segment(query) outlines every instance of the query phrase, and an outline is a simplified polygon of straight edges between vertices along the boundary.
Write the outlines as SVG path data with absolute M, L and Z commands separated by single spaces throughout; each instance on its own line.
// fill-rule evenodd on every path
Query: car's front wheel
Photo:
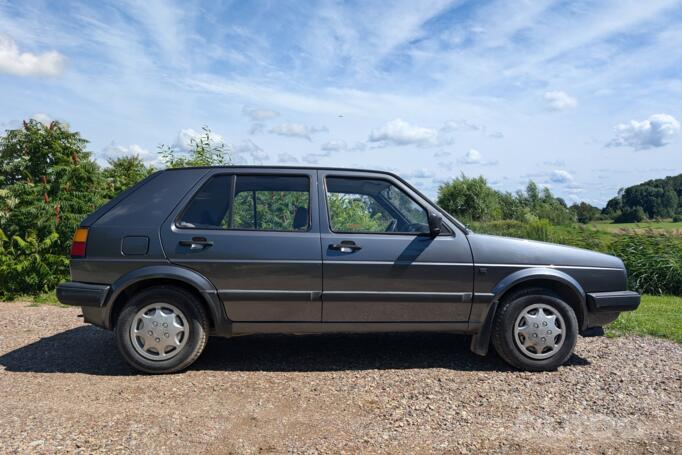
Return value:
M 149 373 L 170 373 L 185 369 L 197 359 L 206 345 L 208 333 L 208 319 L 205 312 L 195 297 L 190 293 L 181 288 L 166 286 L 157 286 L 142 291 L 132 297 L 118 316 L 115 332 L 118 348 L 125 360 L 136 369 Z
M 574 310 L 558 296 L 540 288 L 532 288 L 517 292 L 503 299 L 496 314 L 493 328 L 492 341 L 497 353 L 509 364 L 520 369 L 532 371 L 541 371 L 552 370 L 563 364 L 571 356 L 577 340 L 578 330 L 578 322 Z

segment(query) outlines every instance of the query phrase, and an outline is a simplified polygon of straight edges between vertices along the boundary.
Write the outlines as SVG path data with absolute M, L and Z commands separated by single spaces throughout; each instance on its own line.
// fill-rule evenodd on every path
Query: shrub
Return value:
M 619 216 L 615 218 L 614 223 L 631 223 L 640 222 L 646 219 L 646 214 L 643 209 L 643 208 L 638 206 L 633 208 L 625 208 Z
M 651 229 L 642 234 L 625 234 L 620 236 L 611 244 L 609 252 L 618 256 L 624 261 L 628 272 L 630 288 L 642 293 L 682 295 L 682 240 L 669 234 L 656 232 Z

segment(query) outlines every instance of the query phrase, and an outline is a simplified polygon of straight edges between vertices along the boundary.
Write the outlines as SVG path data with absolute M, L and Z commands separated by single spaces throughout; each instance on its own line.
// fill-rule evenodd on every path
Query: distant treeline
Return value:
M 484 177 L 472 178 L 462 175 L 440 186 L 438 193 L 438 202 L 441 207 L 466 222 L 482 222 L 508 220 L 527 222 L 546 220 L 555 225 L 563 225 L 577 222 L 585 224 L 593 221 L 610 220 L 616 223 L 627 223 L 661 219 L 673 219 L 673 221 L 682 221 L 682 175 L 649 181 L 620 190 L 617 196 L 611 199 L 603 209 L 585 202 L 575 203 L 569 206 L 564 199 L 554 196 L 548 188 L 539 188 L 535 182 L 530 181 L 525 190 L 520 190 L 514 193 L 498 191 L 489 185 Z

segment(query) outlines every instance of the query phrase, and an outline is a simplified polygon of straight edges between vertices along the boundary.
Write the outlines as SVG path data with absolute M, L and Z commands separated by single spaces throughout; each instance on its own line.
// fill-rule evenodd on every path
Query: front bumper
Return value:
M 589 336 L 593 329 L 602 327 L 616 320 L 622 311 L 631 311 L 637 309 L 640 303 L 640 294 L 630 291 L 619 291 L 615 292 L 587 293 L 587 301 L 588 311 L 586 315 L 586 320 L 581 334 L 584 336 Z
M 79 306 L 85 308 L 101 308 L 105 305 L 110 289 L 109 285 L 92 284 L 77 282 L 64 282 L 57 286 L 56 294 L 59 301 L 63 304 L 73 306 Z
M 632 311 L 638 308 L 640 301 L 640 294 L 632 291 L 619 291 L 615 292 L 587 293 L 587 301 L 590 312 L 609 312 Z

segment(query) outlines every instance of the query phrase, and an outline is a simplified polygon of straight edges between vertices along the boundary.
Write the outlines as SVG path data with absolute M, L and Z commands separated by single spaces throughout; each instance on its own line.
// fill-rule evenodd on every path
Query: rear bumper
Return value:
M 632 291 L 619 291 L 615 292 L 587 293 L 587 303 L 590 311 L 595 313 L 606 312 L 632 311 L 638 308 L 640 301 L 640 294 Z
M 56 292 L 57 297 L 60 303 L 67 305 L 93 308 L 101 308 L 105 305 L 110 289 L 109 285 L 92 284 L 77 282 L 65 282 L 58 285 Z

